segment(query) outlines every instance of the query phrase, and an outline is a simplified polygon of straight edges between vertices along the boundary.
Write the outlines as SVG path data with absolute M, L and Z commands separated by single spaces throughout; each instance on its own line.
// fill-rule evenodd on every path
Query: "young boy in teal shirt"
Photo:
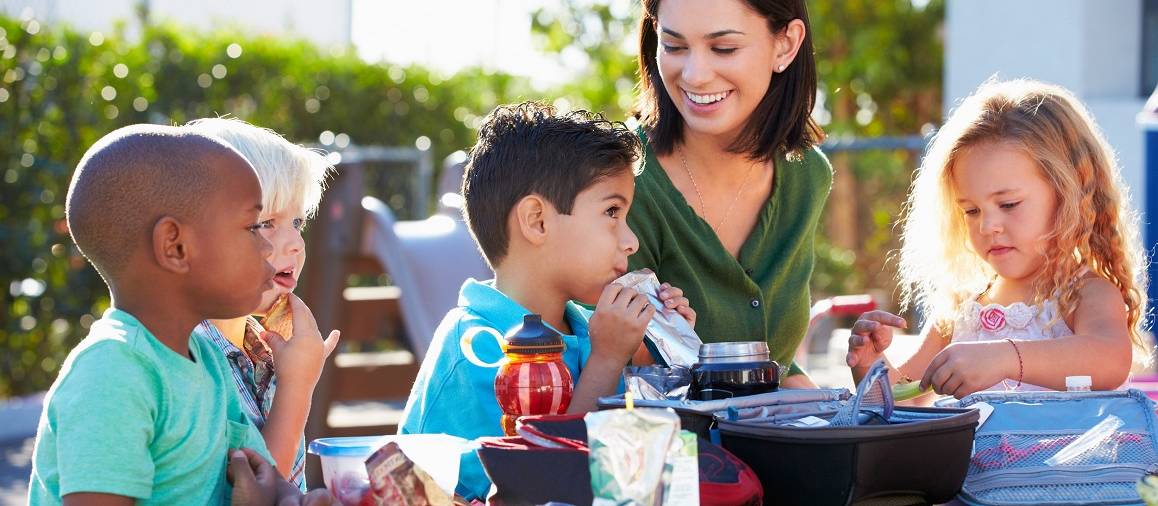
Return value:
M 260 435 L 241 410 L 222 356 L 207 344 L 189 337 L 197 323 L 208 318 L 233 318 L 255 308 L 275 274 L 268 260 L 271 244 L 257 232 L 262 190 L 253 169 L 243 157 L 220 141 L 181 128 L 139 125 L 113 131 L 92 146 L 76 168 L 67 196 L 66 215 L 72 239 L 108 284 L 113 306 L 91 327 L 89 335 L 70 353 L 46 398 L 35 445 L 29 495 L 29 504 L 223 504 L 231 498 L 225 472 L 228 463 L 236 487 L 232 492 L 255 504 L 270 504 L 280 495 L 300 496 L 300 492 L 284 481 L 276 482 L 267 461 L 270 457 Z
M 622 125 L 582 111 L 559 115 L 551 107 L 530 103 L 496 108 L 485 120 L 466 167 L 462 189 L 466 221 L 483 254 L 495 272 L 494 280 L 464 282 L 458 304 L 440 323 L 405 407 L 399 433 L 445 433 L 470 439 L 503 435 L 500 409 L 493 393 L 496 369 L 474 365 L 464 355 L 460 338 L 470 329 L 483 326 L 503 333 L 521 322 L 524 314 L 535 313 L 564 336 L 564 359 L 576 383 L 568 413 L 594 411 L 598 397 L 616 393 L 622 368 L 640 345 L 647 323 L 655 312 L 645 295 L 611 282 L 626 273 L 627 259 L 639 246 L 625 219 L 634 195 L 634 178 L 640 148 L 638 138 Z M 457 493 L 469 499 L 485 499 L 490 484 L 473 452 L 463 456 Z M 664 301 L 694 323 L 695 314 L 678 288 L 665 286 Z M 496 362 L 503 355 L 494 339 L 474 339 L 472 349 L 483 362 Z M 572 301 L 595 306 L 593 314 Z

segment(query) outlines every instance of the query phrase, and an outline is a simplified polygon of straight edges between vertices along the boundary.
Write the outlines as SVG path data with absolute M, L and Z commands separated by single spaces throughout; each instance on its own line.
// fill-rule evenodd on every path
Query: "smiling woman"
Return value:
M 824 135 L 810 117 L 816 94 L 816 70 L 804 0 L 723 0 L 711 3 L 688 0 L 644 0 L 640 31 L 640 134 L 645 144 L 645 166 L 637 181 L 636 204 L 627 219 L 640 240 L 639 252 L 630 258 L 631 268 L 651 267 L 661 279 L 681 287 L 699 315 L 697 332 L 705 342 L 767 340 L 771 356 L 789 371 L 784 386 L 811 386 L 811 381 L 791 361 L 807 327 L 815 230 L 832 182 L 832 167 L 816 147 Z

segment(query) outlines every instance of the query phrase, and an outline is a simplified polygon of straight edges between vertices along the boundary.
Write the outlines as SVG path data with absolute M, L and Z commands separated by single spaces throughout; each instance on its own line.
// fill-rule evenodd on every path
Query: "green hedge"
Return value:
M 64 357 L 108 303 L 105 286 L 71 244 L 63 222 L 63 202 L 72 168 L 90 144 L 111 130 L 134 122 L 183 123 L 194 118 L 229 114 L 275 130 L 297 142 L 317 143 L 321 132 L 344 133 L 357 145 L 412 146 L 420 135 L 430 138 L 435 161 L 472 143 L 477 122 L 497 104 L 527 98 L 563 97 L 572 106 L 604 111 L 610 119 L 626 119 L 635 80 L 635 59 L 620 41 L 631 36 L 637 4 L 625 10 L 610 7 L 621 0 L 566 0 L 536 13 L 532 25 L 541 48 L 552 53 L 576 47 L 592 62 L 586 73 L 547 93 L 534 94 L 525 79 L 473 69 L 444 78 L 421 67 L 363 63 L 351 51 L 327 52 L 301 41 L 254 37 L 234 32 L 191 33 L 175 26 L 146 26 L 131 40 L 118 33 L 93 34 L 0 16 L 0 301 L 0 398 L 44 389 L 51 383 Z M 943 0 L 809 0 L 821 88 L 826 100 L 817 111 L 832 136 L 910 135 L 940 122 L 941 27 Z M 893 267 L 886 259 L 897 243 L 892 229 L 916 161 L 904 151 L 851 154 L 838 168 L 837 178 L 852 178 L 857 235 L 853 245 L 820 234 L 813 289 L 816 294 L 850 293 L 873 287 L 892 292 Z M 831 198 L 826 220 L 833 221 L 835 200 Z
M 355 145 L 414 146 L 419 135 L 430 138 L 435 161 L 473 143 L 475 123 L 497 104 L 524 97 L 529 89 L 524 79 L 472 69 L 445 79 L 422 68 L 365 63 L 348 51 L 330 54 L 302 41 L 252 37 L 226 32 L 192 34 L 173 26 L 146 26 L 141 37 L 131 40 L 117 33 L 94 34 L 0 17 L 0 216 L 0 299 L 0 398 L 48 387 L 69 349 L 85 334 L 88 324 L 108 305 L 107 292 L 100 279 L 73 247 L 65 231 L 63 205 L 71 171 L 87 147 L 104 134 L 123 125 L 143 122 L 178 124 L 195 118 L 229 114 L 272 129 L 298 142 L 317 143 L 321 132 L 345 133 Z

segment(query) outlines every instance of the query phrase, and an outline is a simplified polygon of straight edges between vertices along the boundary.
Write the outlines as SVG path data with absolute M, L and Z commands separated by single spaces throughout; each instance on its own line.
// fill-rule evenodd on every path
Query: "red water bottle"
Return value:
M 569 405 L 573 390 L 573 382 L 568 368 L 561 357 L 565 347 L 560 334 L 542 322 L 541 316 L 536 314 L 526 314 L 522 324 L 511 329 L 504 338 L 491 328 L 477 327 L 465 333 L 461 343 L 465 356 L 473 363 L 480 366 L 499 368 L 494 384 L 495 395 L 503 414 L 501 423 L 506 435 L 515 435 L 515 422 L 520 416 L 564 413 Z M 473 337 L 480 333 L 485 333 L 494 337 L 500 342 L 505 355 L 501 361 L 489 364 L 480 361 L 474 353 L 471 344 Z

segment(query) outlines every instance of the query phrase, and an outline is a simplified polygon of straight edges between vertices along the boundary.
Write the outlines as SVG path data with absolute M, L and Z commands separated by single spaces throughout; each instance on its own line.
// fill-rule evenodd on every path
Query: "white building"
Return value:
M 2 0 L 0 4 L 0 11 L 10 16 L 20 16 L 28 11 L 44 24 L 63 23 L 82 30 L 105 31 L 112 29 L 118 21 L 128 21 L 126 29 L 135 29 L 139 11 L 146 10 L 152 21 L 173 21 L 202 31 L 231 25 L 254 35 L 265 34 L 306 39 L 324 47 L 345 46 L 351 43 L 352 0 L 145 0 Z
M 1001 78 L 1027 77 L 1054 83 L 1070 89 L 1087 105 L 1117 152 L 1135 207 L 1145 209 L 1145 187 L 1143 135 L 1135 119 L 1158 80 L 1158 0 L 948 0 L 946 14 L 944 95 L 946 112 L 994 73 Z

